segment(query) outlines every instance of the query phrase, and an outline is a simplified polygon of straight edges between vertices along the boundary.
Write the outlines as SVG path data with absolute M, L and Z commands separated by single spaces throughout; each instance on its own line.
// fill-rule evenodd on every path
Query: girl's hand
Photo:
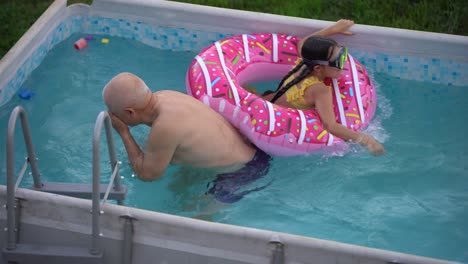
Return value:
M 353 20 L 341 19 L 338 21 L 333 25 L 331 27 L 333 34 L 338 34 L 340 33 L 346 35 L 350 35 L 354 34 L 348 29 L 354 25 L 354 21 Z
M 367 147 L 368 150 L 372 155 L 377 156 L 383 155 L 385 152 L 385 150 L 383 146 L 372 137 L 370 136 L 365 135 L 363 139 L 361 140 L 360 144 L 366 147 Z

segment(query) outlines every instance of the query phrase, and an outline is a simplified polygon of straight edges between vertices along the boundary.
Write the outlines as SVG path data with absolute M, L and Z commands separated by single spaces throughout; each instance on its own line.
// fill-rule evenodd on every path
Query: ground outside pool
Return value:
M 366 131 L 384 143 L 387 153 L 384 157 L 374 157 L 360 147 L 352 144 L 347 151 L 314 153 L 298 157 L 275 157 L 268 175 L 248 187 L 255 187 L 271 183 L 267 188 L 247 195 L 240 201 L 212 213 L 208 218 L 212 221 L 271 230 L 449 260 L 468 262 L 468 169 L 466 161 L 468 156 L 467 125 L 462 118 L 453 118 L 465 112 L 468 101 L 467 87 L 402 80 L 383 73 L 370 71 L 378 92 L 378 111 Z M 40 65 L 26 80 L 22 87 L 34 93 L 31 98 L 24 99 L 16 96 L 0 109 L 0 127 L 6 127 L 11 110 L 17 105 L 22 105 L 27 112 L 43 181 L 91 183 L 92 134 L 97 114 L 105 108 L 102 99 L 102 88 L 117 73 L 127 71 L 140 76 L 153 91 L 167 89 L 185 92 L 185 72 L 197 51 L 172 51 L 155 49 L 134 40 L 100 35 L 88 41 L 88 46 L 80 50 L 73 48 L 74 41 L 87 36 L 83 34 L 74 34 L 53 48 Z M 119 158 L 122 162 L 122 181 L 129 189 L 126 205 L 165 213 L 197 218 L 210 200 L 205 194 L 216 175 L 208 171 L 171 166 L 160 180 L 149 183 L 138 180 L 131 169 L 122 143 L 118 134 L 114 133 Z M 141 126 L 131 130 L 140 146 L 144 147 L 149 128 Z M 103 175 L 110 175 L 106 145 L 101 143 Z M 18 156 L 25 152 L 22 136 L 17 128 L 16 143 Z M 255 84 L 261 89 L 276 85 L 272 83 Z M 22 186 L 30 186 L 32 179 L 26 176 Z M 0 160 L 5 160 L 5 151 L 0 151 Z M 22 159 L 17 159 L 17 171 L 22 164 Z M 101 43 L 102 38 L 108 39 L 108 43 Z M 7 173 L 2 165 L 1 174 Z

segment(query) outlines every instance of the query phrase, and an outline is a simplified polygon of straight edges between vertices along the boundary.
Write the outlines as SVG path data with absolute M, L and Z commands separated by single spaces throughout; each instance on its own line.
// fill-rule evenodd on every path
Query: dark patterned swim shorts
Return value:
M 263 186 L 247 190 L 239 191 L 241 188 L 255 181 L 268 173 L 271 159 L 271 157 L 258 148 L 256 153 L 252 160 L 247 163 L 244 167 L 234 172 L 219 174 L 216 179 L 212 182 L 212 186 L 207 193 L 212 194 L 219 201 L 225 203 L 233 203 L 239 200 L 248 193 L 261 190 L 267 187 L 271 182 Z

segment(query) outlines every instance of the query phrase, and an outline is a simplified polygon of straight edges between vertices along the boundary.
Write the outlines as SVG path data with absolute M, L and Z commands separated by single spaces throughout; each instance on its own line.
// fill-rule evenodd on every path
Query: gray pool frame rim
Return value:
M 240 263 L 267 263 L 269 258 L 266 249 L 264 253 L 257 253 L 273 241 L 281 242 L 285 246 L 286 254 L 286 259 L 294 259 L 287 263 L 308 263 L 308 256 L 317 256 L 317 263 L 333 263 L 337 260 L 349 259 L 345 263 L 354 263 L 358 260 L 371 263 L 392 263 L 449 264 L 453 262 L 384 250 L 301 236 L 259 229 L 205 221 L 112 204 L 105 204 L 100 215 L 102 238 L 106 241 L 113 240 L 122 242 L 123 236 L 119 223 L 123 216 L 132 218 L 138 226 L 135 228 L 134 243 L 141 244 L 152 244 L 169 249 L 176 249 L 180 247 L 189 251 L 204 251 L 212 248 L 213 252 L 208 255 L 218 257 L 225 255 L 227 260 L 239 258 Z M 91 216 L 87 217 L 90 213 L 91 201 L 77 198 L 19 188 L 16 196 L 23 201 L 22 221 L 26 225 L 40 225 L 50 229 L 66 230 L 70 232 L 89 234 L 91 223 Z M 0 185 L 0 201 L 4 202 L 6 191 L 5 186 Z M 5 216 L 2 209 L 0 216 L 0 223 L 5 222 Z M 109 253 L 109 248 L 101 241 L 104 252 Z M 54 211 L 46 210 L 50 206 L 54 207 Z

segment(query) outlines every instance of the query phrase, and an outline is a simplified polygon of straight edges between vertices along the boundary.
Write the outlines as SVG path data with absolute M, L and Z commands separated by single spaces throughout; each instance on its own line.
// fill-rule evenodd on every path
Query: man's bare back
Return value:
M 178 164 L 186 164 L 201 167 L 222 167 L 226 166 L 231 167 L 239 167 L 251 160 L 255 152 L 254 148 L 244 140 L 235 128 L 219 114 L 213 111 L 201 102 L 187 95 L 174 91 L 167 90 L 154 93 L 155 103 L 156 110 L 159 114 L 154 121 L 152 127 L 156 132 L 151 132 L 151 136 L 154 136 L 156 140 L 162 140 L 156 131 L 161 129 L 167 129 L 174 132 L 171 136 L 177 138 L 177 147 L 172 158 L 171 163 Z

